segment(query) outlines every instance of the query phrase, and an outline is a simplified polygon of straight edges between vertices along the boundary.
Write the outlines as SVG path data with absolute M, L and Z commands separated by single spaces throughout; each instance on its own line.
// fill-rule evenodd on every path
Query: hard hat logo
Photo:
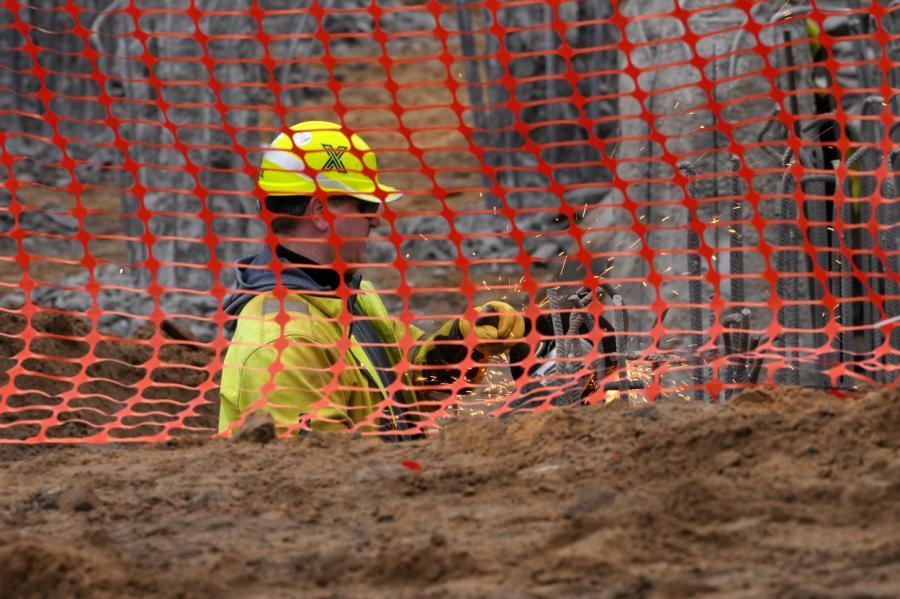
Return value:
M 349 148 L 345 146 L 340 146 L 334 147 L 331 145 L 322 143 L 322 147 L 328 155 L 328 158 L 321 170 L 326 171 L 331 170 L 335 170 L 341 173 L 348 173 L 341 159 L 343 155 Z

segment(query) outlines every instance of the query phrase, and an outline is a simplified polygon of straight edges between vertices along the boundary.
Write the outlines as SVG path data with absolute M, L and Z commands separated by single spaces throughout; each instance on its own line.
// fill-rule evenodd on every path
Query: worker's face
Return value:
M 334 218 L 333 224 L 335 236 L 341 241 L 340 250 L 340 257 L 348 264 L 360 264 L 366 262 L 365 251 L 366 239 L 372 230 L 381 224 L 380 214 L 382 210 L 381 205 L 363 201 L 355 198 L 343 197 L 331 198 L 327 201 L 327 208 L 332 214 Z

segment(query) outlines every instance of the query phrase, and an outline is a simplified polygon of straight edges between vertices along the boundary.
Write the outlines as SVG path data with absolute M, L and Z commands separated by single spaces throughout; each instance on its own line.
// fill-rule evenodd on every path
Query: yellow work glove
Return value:
M 506 352 L 519 342 L 525 334 L 525 320 L 513 307 L 503 301 L 491 301 L 475 309 L 484 316 L 477 317 L 475 323 L 475 337 L 486 342 L 475 345 L 475 352 L 487 357 L 496 355 Z M 463 339 L 469 335 L 470 323 L 464 319 L 459 319 L 459 324 Z
M 429 337 L 424 345 L 416 347 L 411 355 L 413 364 L 425 366 L 440 366 L 458 364 L 464 361 L 468 354 L 467 347 L 461 343 L 472 333 L 482 342 L 477 343 L 472 356 L 476 361 L 481 361 L 488 357 L 504 353 L 519 343 L 526 333 L 525 319 L 510 305 L 501 301 L 491 301 L 475 309 L 480 313 L 473 324 L 464 317 L 448 321 Z M 457 379 L 462 372 L 454 369 L 435 369 L 421 372 L 426 383 L 447 383 Z

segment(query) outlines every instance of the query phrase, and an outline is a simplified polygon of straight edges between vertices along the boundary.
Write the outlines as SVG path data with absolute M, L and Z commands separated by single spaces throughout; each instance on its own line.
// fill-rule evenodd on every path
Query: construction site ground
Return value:
M 786 387 L 743 391 L 726 406 L 677 401 L 633 406 L 618 402 L 593 407 L 556 409 L 504 419 L 472 416 L 458 419 L 430 439 L 398 445 L 360 436 L 319 434 L 265 443 L 188 436 L 160 444 L 0 446 L 0 597 L 500 597 L 519 596 L 678 597 L 710 595 L 732 597 L 893 597 L 900 584 L 900 391 L 897 387 L 844 399 Z

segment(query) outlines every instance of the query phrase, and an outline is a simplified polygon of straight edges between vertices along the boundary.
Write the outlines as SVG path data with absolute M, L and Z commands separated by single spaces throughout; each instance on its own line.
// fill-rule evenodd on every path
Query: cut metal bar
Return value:
M 577 403 L 581 398 L 583 389 L 581 385 L 578 385 L 579 378 L 577 374 L 581 369 L 581 364 L 579 364 L 577 359 L 583 355 L 581 339 L 578 337 L 584 317 L 584 312 L 580 310 L 584 308 L 581 298 L 576 294 L 572 294 L 568 298 L 573 307 L 580 311 L 570 313 L 569 327 L 567 335 L 569 338 L 569 353 L 565 356 L 570 359 L 567 370 L 569 374 L 576 374 L 572 386 L 564 393 L 564 401 L 565 405 L 571 405 Z
M 763 359 L 761 357 L 757 357 L 752 361 L 748 378 L 749 383 L 754 384 L 758 383 L 759 377 L 763 363 Z M 752 337 L 748 346 L 748 352 L 755 352 L 760 344 L 761 344 L 765 338 L 761 336 Z
M 624 308 L 624 302 L 621 295 L 615 294 L 612 299 L 615 309 L 613 315 L 613 327 L 615 331 L 614 337 L 616 346 L 616 364 L 618 375 L 619 382 L 627 380 L 627 361 L 626 357 L 627 345 L 627 331 L 624 330 L 623 316 Z M 629 401 L 628 395 L 623 391 L 620 396 L 623 401 Z

